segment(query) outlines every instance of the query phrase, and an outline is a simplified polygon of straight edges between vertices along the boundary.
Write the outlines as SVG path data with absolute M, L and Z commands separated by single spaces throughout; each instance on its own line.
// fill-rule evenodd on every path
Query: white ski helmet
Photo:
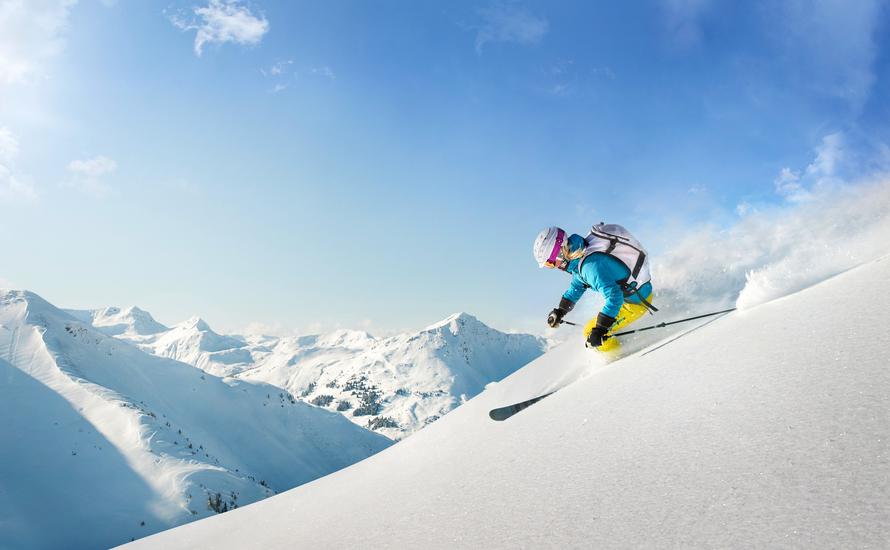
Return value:
M 541 231 L 536 238 L 533 249 L 534 258 L 538 263 L 540 267 L 558 267 L 562 262 L 559 260 L 564 260 L 563 255 L 563 246 L 567 240 L 567 235 L 565 231 L 557 227 L 550 227 Z

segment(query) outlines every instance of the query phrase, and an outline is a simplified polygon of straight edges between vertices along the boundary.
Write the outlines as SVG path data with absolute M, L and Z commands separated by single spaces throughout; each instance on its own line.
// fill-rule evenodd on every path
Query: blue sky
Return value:
M 625 224 L 656 252 L 669 247 L 675 233 L 705 223 L 731 225 L 753 207 L 797 200 L 826 177 L 850 179 L 888 167 L 890 134 L 890 56 L 887 3 L 668 0 L 629 3 L 484 1 L 476 2 L 205 0 L 165 2 L 45 0 L 38 2 L 0 0 L 0 283 L 37 292 L 59 306 L 76 307 L 138 304 L 169 324 L 198 313 L 220 330 L 318 331 L 340 326 L 381 333 L 421 327 L 457 311 L 467 311 L 502 329 L 538 330 L 568 280 L 536 268 L 530 246 L 540 228 L 555 224 L 577 232 L 600 220 Z

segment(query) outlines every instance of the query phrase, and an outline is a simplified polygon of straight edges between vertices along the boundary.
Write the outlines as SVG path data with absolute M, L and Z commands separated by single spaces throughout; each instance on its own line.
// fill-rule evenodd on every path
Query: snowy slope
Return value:
M 502 333 L 487 326 L 471 315 L 459 313 L 416 333 L 378 339 L 362 331 L 339 330 L 328 334 L 278 338 L 265 336 L 241 338 L 217 334 L 201 318 L 194 318 L 163 331 L 117 330 L 112 334 L 136 345 L 146 352 L 188 363 L 216 376 L 232 376 L 247 380 L 270 383 L 286 391 L 295 398 L 341 414 L 355 423 L 395 439 L 403 437 L 433 422 L 482 390 L 487 383 L 501 379 L 542 354 L 547 346 L 546 340 L 529 335 Z M 140 322 L 121 313 L 110 322 L 102 309 L 90 314 L 100 331 L 106 326 L 123 327 L 136 326 Z M 124 312 L 142 311 L 135 307 Z
M 0 548 L 62 547 L 93 548 L 117 544 L 214 513 L 207 505 L 212 496 L 216 510 L 246 504 L 345 467 L 390 445 L 390 440 L 354 426 L 339 415 L 287 399 L 277 387 L 234 380 L 224 381 L 184 363 L 148 355 L 131 345 L 104 334 L 31 293 L 22 291 L 0 291 L 0 427 L 2 479 L 0 486 Z M 150 323 L 131 325 L 114 319 L 120 311 L 100 316 L 113 334 L 156 330 Z
M 890 302 L 886 292 L 873 292 L 890 281 L 890 258 L 885 257 L 789 296 L 725 317 L 606 366 L 574 340 L 558 347 L 421 432 L 352 467 L 257 504 L 138 541 L 132 548 L 289 548 L 298 540 L 301 547 L 478 548 L 727 548 L 890 548 L 890 338 L 883 324 Z M 487 411 L 531 391 L 541 391 L 572 377 L 578 380 L 502 424 L 488 420 Z

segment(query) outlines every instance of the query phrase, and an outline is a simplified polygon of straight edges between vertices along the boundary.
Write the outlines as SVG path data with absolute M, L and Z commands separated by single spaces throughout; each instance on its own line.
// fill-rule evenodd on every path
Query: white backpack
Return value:
M 642 286 L 651 280 L 647 253 L 639 241 L 623 226 L 615 224 L 606 224 L 602 222 L 593 226 L 590 232 L 585 238 L 587 245 L 584 255 L 585 258 L 594 253 L 605 253 L 617 259 L 627 266 L 631 273 L 626 280 L 620 281 L 626 296 L 632 295 Z

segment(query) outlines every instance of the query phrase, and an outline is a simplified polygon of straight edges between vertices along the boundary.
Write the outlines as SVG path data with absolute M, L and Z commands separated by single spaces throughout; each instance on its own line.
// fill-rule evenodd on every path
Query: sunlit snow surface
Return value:
M 575 341 L 558 347 L 418 434 L 357 465 L 260 503 L 138 541 L 133 548 L 290 548 L 375 547 L 398 548 L 614 548 L 709 547 L 887 548 L 890 544 L 890 337 L 882 322 L 890 305 L 887 292 L 871 292 L 890 281 L 890 259 L 884 257 L 795 294 L 721 318 L 662 346 L 651 346 L 606 366 Z M 488 409 L 571 380 L 575 382 L 505 422 L 489 421 Z

